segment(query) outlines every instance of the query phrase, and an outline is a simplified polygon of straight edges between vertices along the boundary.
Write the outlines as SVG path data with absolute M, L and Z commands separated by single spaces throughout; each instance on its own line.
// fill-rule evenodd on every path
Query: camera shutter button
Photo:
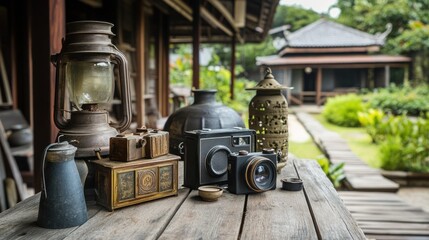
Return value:
M 274 149 L 270 148 L 264 148 L 262 151 L 263 154 L 273 154 L 274 153 Z
M 248 151 L 244 150 L 240 150 L 239 153 L 239 155 L 248 155 Z

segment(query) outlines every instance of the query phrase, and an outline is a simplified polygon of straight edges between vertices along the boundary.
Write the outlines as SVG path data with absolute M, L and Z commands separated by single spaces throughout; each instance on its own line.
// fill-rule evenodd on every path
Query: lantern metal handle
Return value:
M 119 132 L 123 132 L 125 130 L 130 126 L 131 122 L 131 111 L 130 94 L 129 79 L 128 62 L 123 54 L 114 47 L 115 51 L 114 51 L 112 60 L 117 62 L 119 66 L 119 77 L 122 82 L 120 91 L 121 95 L 122 111 L 122 118 L 120 122 L 111 124 L 112 127 L 116 128 Z
M 65 88 L 65 82 L 64 78 L 60 76 L 60 67 L 62 56 L 61 58 L 61 53 L 56 54 L 51 56 L 51 60 L 52 64 L 56 67 L 56 82 L 55 84 L 57 91 L 55 91 L 54 112 L 54 121 L 56 126 L 61 129 L 66 128 L 68 124 L 68 120 L 66 119 L 62 113 L 65 110 L 61 108 L 63 108 L 65 104 L 64 99 L 66 86 Z

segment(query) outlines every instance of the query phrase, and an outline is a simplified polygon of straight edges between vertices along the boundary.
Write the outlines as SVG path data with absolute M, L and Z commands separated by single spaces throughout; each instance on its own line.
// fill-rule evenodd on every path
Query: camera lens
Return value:
M 251 158 L 247 166 L 246 171 L 246 182 L 249 188 L 256 192 L 266 191 L 274 187 L 275 184 L 276 168 L 273 162 L 266 158 L 258 156 Z
M 212 148 L 208 153 L 206 159 L 206 166 L 208 173 L 214 177 L 219 177 L 223 175 L 227 172 L 228 158 L 229 154 L 231 153 L 230 149 L 225 146 L 221 145 L 217 145 Z

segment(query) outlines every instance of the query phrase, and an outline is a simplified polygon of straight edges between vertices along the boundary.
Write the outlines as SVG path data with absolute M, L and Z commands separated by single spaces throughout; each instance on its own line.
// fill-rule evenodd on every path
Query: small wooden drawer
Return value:
M 112 212 L 115 209 L 132 205 L 156 199 L 172 196 L 178 194 L 178 164 L 179 156 L 170 154 L 152 159 L 146 159 L 129 162 L 123 162 L 111 161 L 108 159 L 93 161 L 96 173 L 97 203 L 105 207 Z

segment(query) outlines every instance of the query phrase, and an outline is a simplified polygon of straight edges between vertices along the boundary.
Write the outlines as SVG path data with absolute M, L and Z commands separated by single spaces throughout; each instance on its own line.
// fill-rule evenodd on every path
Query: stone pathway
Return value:
M 382 176 L 379 170 L 370 167 L 355 154 L 351 150 L 345 140 L 337 133 L 326 129 L 320 122 L 313 118 L 309 113 L 299 112 L 296 115 L 297 119 L 301 122 L 316 143 L 329 159 L 334 164 L 345 162 L 344 170 L 346 177 L 345 183 L 350 190 L 359 191 L 395 192 L 399 189 L 399 185 L 396 183 Z

